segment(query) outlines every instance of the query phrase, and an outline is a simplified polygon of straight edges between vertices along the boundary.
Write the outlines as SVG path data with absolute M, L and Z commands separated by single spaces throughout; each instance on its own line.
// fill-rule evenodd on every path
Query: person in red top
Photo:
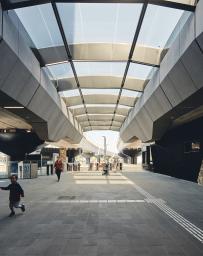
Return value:
M 63 165 L 62 161 L 59 156 L 58 156 L 56 161 L 54 165 L 56 176 L 57 174 L 58 182 L 60 181 L 61 172 L 63 171 Z

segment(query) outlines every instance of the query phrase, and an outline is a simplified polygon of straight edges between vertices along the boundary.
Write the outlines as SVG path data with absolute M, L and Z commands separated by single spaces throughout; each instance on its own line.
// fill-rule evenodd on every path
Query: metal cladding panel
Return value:
M 200 0 L 197 4 L 195 15 L 196 20 L 195 25 L 196 37 L 199 44 L 202 50 L 203 50 L 203 17 L 202 19 L 203 15 L 203 0 Z
M 47 96 L 47 91 L 45 91 L 43 87 L 40 86 L 37 90 L 35 94 L 33 95 L 32 99 L 28 105 L 27 108 L 40 117 L 44 120 L 48 122 L 51 120 L 53 113 L 55 113 L 57 106 L 53 100 L 53 99 Z
M 3 26 L 2 21 L 3 13 L 2 8 L 0 3 L 0 41 L 2 37 L 2 30 Z
M 160 75 L 159 81 L 158 80 L 152 81 L 157 78 L 154 76 L 147 86 L 144 92 L 124 123 L 121 128 L 121 137 L 125 143 L 135 136 L 146 142 L 146 141 L 158 139 L 165 133 L 171 121 L 169 115 L 164 115 L 168 112 L 197 92 L 203 85 L 203 74 L 202 70 L 203 62 L 203 56 L 201 46 L 203 50 L 203 38 L 201 38 L 203 31 L 203 0 L 202 0 L 197 4 L 196 13 L 191 15 L 183 27 L 181 32 L 177 36 L 174 42 L 161 63 L 159 71 Z M 139 126 L 143 134 L 138 133 Z M 195 41 L 195 31 L 197 36 L 198 41 Z M 136 131 L 133 130 L 133 124 L 137 124 L 134 126 Z M 195 21 L 194 15 L 197 17 Z
M 144 104 L 144 92 L 139 99 L 137 101 L 134 108 L 133 107 L 129 114 L 127 118 L 126 117 L 127 122 L 125 122 L 126 124 L 125 123 L 126 127 L 127 127 L 132 119 L 135 118 L 140 109 Z
M 54 85 L 48 77 L 44 70 L 42 68 L 41 70 L 41 76 L 40 83 L 43 88 L 46 92 L 54 101 L 59 107 L 61 107 L 61 103 L 60 96 L 58 94 L 56 89 Z
M 4 82 L 7 78 L 15 65 L 17 61 L 17 57 L 11 49 L 6 43 L 6 42 L 2 40 L 0 43 L 0 88 L 2 87 Z
M 161 86 L 164 92 L 170 103 L 173 107 L 177 106 L 182 101 L 180 93 L 176 90 L 175 86 L 169 77 L 168 75 L 161 83 Z
M 145 108 L 143 107 L 139 112 L 136 117 L 137 122 L 138 124 L 141 128 L 145 136 L 145 142 L 148 141 L 152 140 L 153 130 L 153 122 Z M 136 134 L 134 135 L 139 138 Z
M 47 122 L 49 122 L 56 111 L 58 107 L 52 98 L 48 97 L 46 92 L 43 87 L 40 86 L 37 90 L 35 94 L 33 95 L 32 99 L 27 107 L 27 108 L 40 117 Z
M 142 96 L 142 104 L 144 104 L 150 97 L 156 89 L 160 84 L 160 73 L 158 69 L 156 72 L 155 70 L 153 77 L 151 79 L 148 83 L 146 87 Z
M 180 56 L 184 53 L 195 39 L 195 18 L 193 14 L 191 14 L 191 15 L 188 19 L 184 26 L 181 30 L 179 35 L 180 41 Z
M 19 41 L 19 33 L 17 27 L 13 25 L 13 23 L 11 19 L 8 15 L 7 12 L 4 12 L 3 15 L 3 37 L 6 42 L 13 51 L 18 55 Z
M 131 138 L 136 136 L 137 137 L 143 141 L 146 141 L 146 138 L 144 133 L 142 129 L 139 125 L 136 119 L 133 119 L 132 121 L 126 129 L 124 129 L 120 130 L 120 135 L 121 139 L 125 142 L 129 142 L 131 139 Z
M 176 90 L 180 96 L 181 97 L 181 101 L 185 100 L 188 97 L 194 93 L 197 89 L 194 84 L 194 83 L 188 73 L 181 61 L 178 61 L 174 67 L 169 74 L 169 76 L 174 85 Z
M 187 70 L 187 71 L 194 83 L 197 89 L 198 87 L 199 89 L 203 87 L 203 53 L 199 48 L 195 40 L 191 45 L 188 51 L 185 52 L 181 58 L 181 60 Z
M 1 88 L 1 90 L 13 99 L 20 103 L 21 105 L 26 106 L 30 100 L 34 93 L 37 88 L 38 84 L 37 83 L 33 83 L 29 84 L 31 78 L 31 74 L 27 70 L 20 60 L 18 60 L 13 68 L 10 72 L 9 76 L 5 79 L 3 84 Z M 30 86 L 28 90 L 27 89 L 30 84 Z
M 160 82 L 167 76 L 170 71 L 174 66 L 179 59 L 180 57 L 180 35 L 178 35 L 176 39 L 168 51 L 161 63 L 159 71 L 160 71 Z
M 152 120 L 155 121 L 162 116 L 172 109 L 172 106 L 168 100 L 162 89 L 162 88 L 159 87 L 152 95 L 149 99 L 145 104 L 144 106 L 148 112 Z
M 80 135 L 79 132 L 75 130 L 74 126 L 69 122 L 60 110 L 57 110 L 50 120 L 48 128 L 49 134 L 49 139 L 52 140 L 56 141 L 66 137 L 67 135 L 71 137 L 69 138 L 73 138 L 75 132 L 76 133 L 77 133 L 79 141 L 81 140 L 79 139 Z
M 47 123 L 43 122 L 33 122 L 32 125 L 33 129 L 37 134 L 40 139 L 48 141 L 49 137 L 48 139 L 48 128 Z
M 32 75 L 38 81 L 40 81 L 40 65 L 33 53 L 30 49 L 29 47 L 24 40 L 22 36 L 19 36 L 19 46 L 18 57 L 29 71 Z
M 0 88 L 3 93 L 16 102 L 27 107 L 23 110 L 27 111 L 24 116 L 29 115 L 29 121 L 39 136 L 43 139 L 52 140 L 56 140 L 60 139 L 64 136 L 68 136 L 75 143 L 80 141 L 82 135 L 73 126 L 68 118 L 66 108 L 62 103 L 60 97 L 57 92 L 56 89 L 43 70 L 41 72 L 39 64 L 28 45 L 26 43 L 24 38 L 19 31 L 19 21 L 17 20 L 15 15 L 10 16 L 5 11 L 4 16 L 3 39 L 0 43 L 0 55 L 1 59 L 0 66 Z M 16 19 L 16 25 L 12 24 Z M 65 127 L 69 129 L 64 129 Z

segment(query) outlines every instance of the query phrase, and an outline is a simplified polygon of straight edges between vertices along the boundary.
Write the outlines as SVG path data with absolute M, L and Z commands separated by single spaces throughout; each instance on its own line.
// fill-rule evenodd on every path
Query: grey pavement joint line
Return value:
M 141 187 L 134 183 L 135 184 L 131 184 L 139 193 L 146 197 L 145 201 L 146 201 L 155 205 L 163 212 L 169 217 L 171 218 L 178 224 L 187 231 L 194 237 L 200 241 L 202 244 L 203 242 L 203 230 L 202 230 L 186 219 L 164 203 L 164 200 L 160 199 L 157 199 L 142 188 Z
M 62 200 L 46 201 L 41 201 L 40 203 L 46 204 L 53 203 L 71 203 L 75 204 L 76 203 L 80 204 L 87 203 L 109 203 L 107 204 L 112 203 L 149 203 L 145 200 L 141 200 L 127 199 L 123 199 L 117 200 L 113 199 L 107 200 L 106 199 L 98 200 L 93 199 L 91 200 Z

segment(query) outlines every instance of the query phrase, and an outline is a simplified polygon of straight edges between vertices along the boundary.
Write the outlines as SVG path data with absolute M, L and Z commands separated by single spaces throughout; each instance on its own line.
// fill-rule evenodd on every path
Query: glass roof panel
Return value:
M 83 89 L 81 90 L 83 95 L 118 95 L 119 93 L 119 89 Z M 73 89 L 75 90 L 72 90 L 60 92 L 60 95 L 64 96 L 62 97 L 67 97 L 80 96 L 78 89 Z
M 141 96 L 141 93 L 140 92 L 132 91 L 124 89 L 123 88 L 121 96 L 133 97 L 136 98 Z
M 140 32 L 138 40 L 138 44 L 146 45 L 154 47 L 158 47 L 163 48 L 167 42 L 176 25 L 184 12 L 185 11 L 164 7 L 155 5 L 151 5 L 149 4 L 146 12 Z
M 57 23 L 55 17 L 51 4 L 42 4 L 44 5 L 40 5 L 24 8 L 16 9 L 15 11 L 31 38 L 37 48 L 43 48 L 56 46 L 63 45 L 63 43 Z
M 63 64 L 50 65 L 46 67 L 52 75 L 52 78 L 55 79 L 59 79 L 71 77 L 75 76 L 73 74 L 73 73 L 70 63 L 61 63 Z
M 67 97 L 81 96 L 80 95 L 79 89 L 74 89 L 72 90 L 60 92 L 59 93 L 60 96 L 68 98 Z M 84 107 L 83 104 L 82 106 Z
M 148 76 L 153 68 L 153 67 L 143 65 L 132 63 L 131 63 L 129 68 L 127 77 L 136 77 L 141 79 L 145 79 L 144 80 L 148 78 Z
M 86 76 L 103 75 L 122 76 L 123 76 L 124 72 L 125 72 L 126 64 L 125 62 L 74 62 L 75 68 L 78 75 L 79 76 L 83 76 L 88 75 Z
M 107 3 L 109 4 L 101 3 L 58 3 L 57 5 L 64 28 L 67 39 L 69 44 L 80 43 L 91 43 L 100 42 L 113 43 L 117 42 L 124 43 L 131 43 L 135 32 L 141 10 L 143 4 L 129 4 Z

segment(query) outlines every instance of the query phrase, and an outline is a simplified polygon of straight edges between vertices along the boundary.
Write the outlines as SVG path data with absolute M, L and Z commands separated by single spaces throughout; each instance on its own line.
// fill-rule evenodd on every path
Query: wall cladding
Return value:
M 203 86 L 203 52 L 201 47 L 203 46 L 203 0 L 200 0 L 196 8 L 196 12 L 190 15 L 180 32 L 161 63 L 160 68 L 154 75 L 147 85 L 143 94 L 140 98 L 121 128 L 120 135 L 123 141 L 126 142 L 130 141 L 132 137 L 137 137 L 144 142 L 152 141 L 160 139 L 165 134 L 172 124 L 174 118 L 177 118 L 191 110 L 191 102 L 196 102 L 197 92 L 201 93 L 201 89 Z M 144 131 L 142 135 L 137 127 Z M 137 126 L 136 128 L 134 125 L 136 119 Z M 192 100 L 187 101 L 188 97 Z M 151 120 L 147 117 L 150 116 Z M 143 111 L 144 109 L 148 111 Z
M 0 66 L 0 90 L 20 105 L 25 107 L 22 117 L 28 116 L 27 122 L 29 122 L 41 139 L 45 140 L 56 141 L 65 137 L 68 137 L 74 143 L 79 143 L 82 137 L 81 129 L 76 120 L 70 120 L 67 113 L 67 109 L 66 109 L 58 94 L 54 85 L 50 80 L 45 72 L 40 66 L 38 61 L 30 48 L 31 43 L 26 37 L 24 29 L 18 18 L 14 12 L 4 12 L 3 15 L 3 24 L 1 24 L 1 29 L 3 26 L 3 34 L 2 39 L 0 42 L 0 55 L 1 59 Z M 2 14 L 0 10 L 0 17 Z

